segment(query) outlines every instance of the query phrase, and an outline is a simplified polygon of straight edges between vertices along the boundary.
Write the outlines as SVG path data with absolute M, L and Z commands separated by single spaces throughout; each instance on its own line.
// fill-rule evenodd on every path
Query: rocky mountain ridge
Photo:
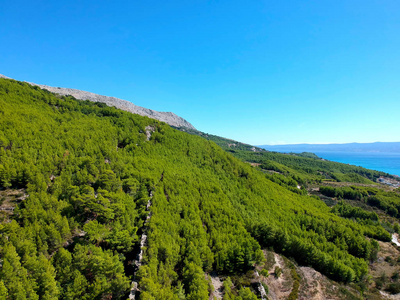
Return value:
M 80 100 L 88 100 L 94 102 L 100 102 L 129 112 L 161 121 L 166 123 L 172 126 L 179 127 L 183 127 L 191 129 L 195 129 L 195 127 L 187 121 L 181 117 L 171 112 L 160 112 L 139 106 L 136 105 L 131 102 L 117 98 L 113 97 L 105 96 L 89 92 L 76 89 L 69 88 L 53 87 L 45 85 L 28 82 L 26 82 L 30 84 L 63 96 L 70 95 Z M 12 79 L 10 78 L 0 74 L 0 78 Z

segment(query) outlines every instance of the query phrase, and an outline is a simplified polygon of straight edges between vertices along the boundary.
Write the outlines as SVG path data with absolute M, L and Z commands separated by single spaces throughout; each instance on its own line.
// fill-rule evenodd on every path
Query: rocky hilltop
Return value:
M 60 95 L 71 95 L 77 99 L 84 100 L 88 100 L 94 102 L 101 102 L 106 104 L 132 113 L 137 114 L 161 121 L 166 123 L 172 126 L 179 127 L 183 127 L 191 129 L 195 129 L 194 126 L 184 119 L 171 112 L 160 112 L 138 106 L 128 101 L 113 97 L 105 96 L 85 91 L 74 89 L 69 88 L 53 87 L 45 85 L 28 82 L 29 84 L 37 86 L 41 88 Z M 12 79 L 10 78 L 0 74 L 0 78 Z

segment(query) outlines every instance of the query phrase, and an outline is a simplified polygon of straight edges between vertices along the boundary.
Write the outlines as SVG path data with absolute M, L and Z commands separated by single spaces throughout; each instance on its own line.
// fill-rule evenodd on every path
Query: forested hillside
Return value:
M 0 258 L 0 299 L 127 299 L 133 279 L 138 282 L 137 299 L 209 299 L 211 288 L 207 274 L 215 273 L 225 277 L 224 299 L 253 299 L 261 294 L 249 282 L 237 280 L 232 283 L 228 277 L 240 276 L 265 263 L 264 249 L 268 248 L 292 258 L 298 263 L 312 267 L 333 279 L 345 283 L 367 281 L 369 262 L 375 260 L 379 245 L 377 241 L 390 241 L 390 235 L 375 214 L 363 214 L 356 218 L 349 218 L 340 210 L 334 211 L 319 199 L 292 191 L 264 173 L 228 153 L 213 142 L 174 129 L 166 124 L 97 103 L 77 100 L 68 96 L 58 96 L 25 83 L 0 78 L 0 183 L 1 191 Z M 143 232 L 147 235 L 143 258 L 137 271 L 135 265 Z

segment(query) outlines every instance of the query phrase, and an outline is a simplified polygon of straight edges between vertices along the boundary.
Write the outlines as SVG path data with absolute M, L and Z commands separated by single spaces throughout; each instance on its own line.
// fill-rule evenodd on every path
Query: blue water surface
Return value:
M 400 176 L 400 153 L 369 152 L 329 152 L 313 152 L 317 155 L 322 158 L 333 161 L 349 164 L 363 167 L 369 169 L 385 172 L 394 175 Z

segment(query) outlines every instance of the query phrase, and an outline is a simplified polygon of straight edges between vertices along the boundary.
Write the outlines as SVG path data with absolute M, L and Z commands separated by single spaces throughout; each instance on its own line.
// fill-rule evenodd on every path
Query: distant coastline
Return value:
M 363 167 L 369 169 L 385 172 L 389 174 L 394 175 L 400 176 L 400 153 L 380 152 L 336 152 L 332 151 L 330 152 L 316 152 L 315 154 L 320 157 L 329 160 L 349 164 Z
M 374 143 L 356 143 L 334 144 L 298 144 L 276 145 L 263 145 L 258 147 L 260 147 L 270 151 L 285 152 L 329 152 L 370 152 L 393 153 L 400 153 L 400 142 L 376 142 Z
M 294 152 L 292 153 L 311 152 L 324 159 L 357 166 L 360 166 L 368 169 L 380 171 L 393 175 L 400 176 L 400 142 L 379 142 L 375 143 L 360 143 L 338 144 L 304 144 L 282 145 L 264 145 L 259 147 L 272 151 L 287 153 Z
M 307 144 L 285 145 L 265 145 L 260 146 L 266 150 L 287 153 L 294 152 L 292 153 L 311 152 L 324 159 L 363 167 L 369 169 L 380 171 L 393 175 L 400 176 L 400 142 L 394 142 L 392 143 L 375 143 L 363 144 L 359 143 L 343 144 Z

